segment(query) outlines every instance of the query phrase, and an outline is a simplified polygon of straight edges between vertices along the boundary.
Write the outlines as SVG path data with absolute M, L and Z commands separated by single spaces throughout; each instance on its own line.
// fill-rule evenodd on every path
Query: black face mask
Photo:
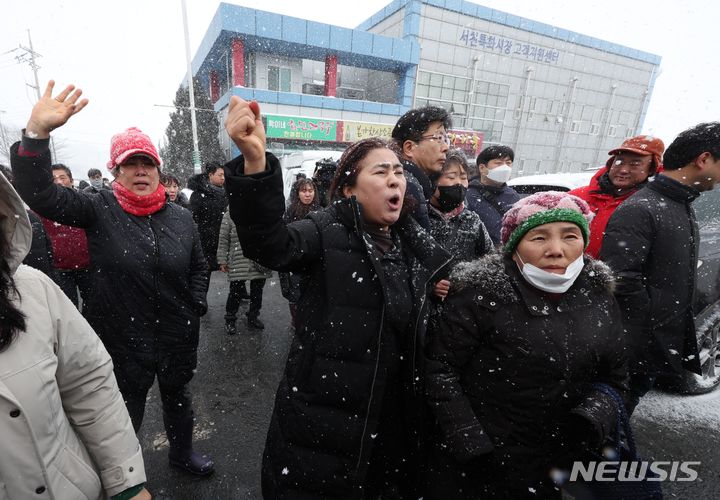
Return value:
M 456 184 L 451 186 L 438 186 L 439 194 L 437 201 L 438 202 L 440 211 L 447 213 L 457 208 L 465 199 L 467 188 L 461 184 Z

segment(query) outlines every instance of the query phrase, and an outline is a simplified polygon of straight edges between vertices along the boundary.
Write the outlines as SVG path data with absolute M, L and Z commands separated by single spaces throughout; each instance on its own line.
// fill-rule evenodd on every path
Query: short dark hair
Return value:
M 173 183 L 177 185 L 179 188 L 181 185 L 179 179 L 175 176 L 171 174 L 163 174 L 160 178 L 160 182 L 165 186 L 167 186 Z
M 704 152 L 709 152 L 716 160 L 720 159 L 720 122 L 708 122 L 706 123 L 701 123 L 680 133 L 664 152 L 663 159 L 663 167 L 667 170 L 675 170 L 683 167 L 689 164 Z
M 470 170 L 468 162 L 466 157 L 462 150 L 456 148 L 452 148 L 447 151 L 445 163 L 441 172 L 445 172 L 446 168 L 450 166 L 451 162 L 458 163 L 465 172 L 470 177 Z
M 204 169 L 204 173 L 208 176 L 214 174 L 218 169 L 222 169 L 223 165 L 218 162 L 212 161 L 214 162 L 209 162 L 205 164 Z
M 514 150 L 508 146 L 500 145 L 491 145 L 481 151 L 476 160 L 476 165 L 486 165 L 491 160 L 509 157 L 511 161 L 514 161 Z
M 452 127 L 452 121 L 448 111 L 440 107 L 432 106 L 426 106 L 410 110 L 400 117 L 392 131 L 391 136 L 399 145 L 402 148 L 403 143 L 407 140 L 419 142 L 422 136 L 428 129 L 431 124 L 440 121 L 447 131 Z
M 359 163 L 372 151 L 376 149 L 388 149 L 398 155 L 397 148 L 391 143 L 381 138 L 374 137 L 372 138 L 363 139 L 352 144 L 344 151 L 339 160 L 329 191 L 331 200 L 340 199 L 344 198 L 343 188 L 347 186 L 354 187 L 357 181 L 357 178 L 360 172 Z
M 72 181 L 73 177 L 71 170 L 65 165 L 60 163 L 56 163 L 58 164 L 54 164 L 51 166 L 51 170 L 64 170 L 65 172 Z
M 87 174 L 88 178 L 91 178 L 95 176 L 102 176 L 102 172 L 98 169 L 96 168 L 92 168 L 88 170 Z

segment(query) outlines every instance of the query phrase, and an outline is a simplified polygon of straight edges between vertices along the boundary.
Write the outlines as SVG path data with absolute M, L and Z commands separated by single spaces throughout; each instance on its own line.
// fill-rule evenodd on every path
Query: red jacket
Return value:
M 635 188 L 619 196 L 604 193 L 600 191 L 599 180 L 604 174 L 608 172 L 608 168 L 604 167 L 597 172 L 592 178 L 589 185 L 572 190 L 568 193 L 578 197 L 586 201 L 595 214 L 594 218 L 590 225 L 590 241 L 585 253 L 596 259 L 598 258 L 606 226 L 611 216 L 615 210 L 621 203 L 639 189 Z
M 85 269 L 89 268 L 90 263 L 87 237 L 84 229 L 74 227 L 60 224 L 45 218 L 41 218 L 47 235 L 51 242 L 53 253 L 53 268 L 61 270 L 68 270 Z

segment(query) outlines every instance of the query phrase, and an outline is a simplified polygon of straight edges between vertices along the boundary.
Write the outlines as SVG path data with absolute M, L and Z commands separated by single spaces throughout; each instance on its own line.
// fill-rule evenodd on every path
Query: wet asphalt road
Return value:
M 216 473 L 208 479 L 198 479 L 182 474 L 167 465 L 167 441 L 163 430 L 159 395 L 155 386 L 149 397 L 145 418 L 139 437 L 143 447 L 149 487 L 156 498 L 180 500 L 261 498 L 259 481 L 261 457 L 275 392 L 283 369 L 292 334 L 287 304 L 281 295 L 277 276 L 267 281 L 261 318 L 267 327 L 260 333 L 250 333 L 243 321 L 248 302 L 243 302 L 239 315 L 237 336 L 229 336 L 224 333 L 224 308 L 228 285 L 224 275 L 216 271 L 212 277 L 208 296 L 209 312 L 202 320 L 197 373 L 191 385 L 196 416 L 195 449 L 212 455 L 216 465 Z M 639 450 L 644 459 L 671 461 L 700 461 L 698 482 L 663 482 L 665 498 L 689 499 L 714 499 L 720 496 L 720 390 L 708 395 L 691 397 L 657 391 L 644 398 L 632 419 Z

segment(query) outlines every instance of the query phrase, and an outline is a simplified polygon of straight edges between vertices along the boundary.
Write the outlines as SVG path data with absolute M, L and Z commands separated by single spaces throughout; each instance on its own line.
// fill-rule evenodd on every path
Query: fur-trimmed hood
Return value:
M 507 273 L 506 265 L 516 266 L 510 258 L 497 253 L 493 253 L 482 257 L 473 261 L 460 263 L 455 266 L 449 278 L 451 284 L 451 291 L 456 292 L 475 286 L 481 286 L 488 296 L 501 303 L 509 303 L 518 299 L 517 293 L 512 284 L 512 277 Z M 580 276 L 591 289 L 603 289 L 611 293 L 614 291 L 615 280 L 611 269 L 603 262 L 585 255 L 585 264 Z

